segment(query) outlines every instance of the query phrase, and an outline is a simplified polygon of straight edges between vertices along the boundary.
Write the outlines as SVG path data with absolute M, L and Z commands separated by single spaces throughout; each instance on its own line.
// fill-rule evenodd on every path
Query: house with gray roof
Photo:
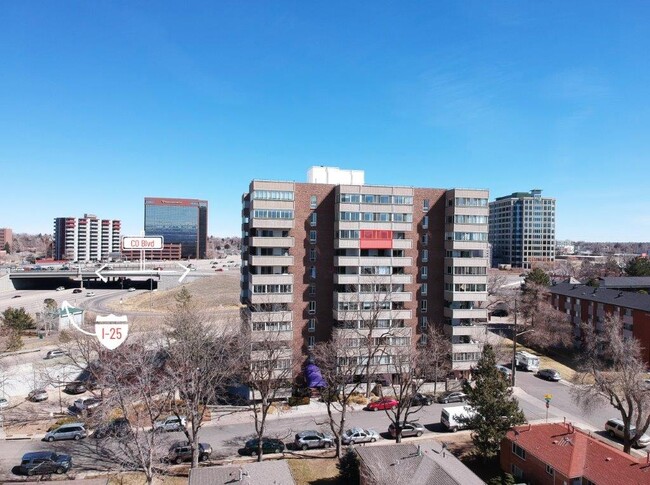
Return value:
M 360 447 L 355 448 L 360 464 L 361 485 L 395 485 L 399 484 L 420 485 L 486 485 L 483 481 L 463 464 L 440 443 L 434 440 L 425 440 L 415 443 L 405 443 L 389 445 Z
M 267 460 L 262 462 L 244 463 L 236 465 L 207 467 L 195 468 L 191 470 L 189 478 L 189 485 L 296 485 L 286 460 Z

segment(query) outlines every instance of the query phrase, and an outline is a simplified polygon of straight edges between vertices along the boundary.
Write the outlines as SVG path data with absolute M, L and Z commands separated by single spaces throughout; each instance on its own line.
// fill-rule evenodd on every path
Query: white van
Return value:
M 454 432 L 467 426 L 457 421 L 457 418 L 464 417 L 472 417 L 476 412 L 469 406 L 454 406 L 452 407 L 446 407 L 441 410 L 441 422 L 449 431 Z
M 517 368 L 532 372 L 535 372 L 539 370 L 540 361 L 539 357 L 533 355 L 525 351 L 521 351 L 516 353 L 515 359 Z

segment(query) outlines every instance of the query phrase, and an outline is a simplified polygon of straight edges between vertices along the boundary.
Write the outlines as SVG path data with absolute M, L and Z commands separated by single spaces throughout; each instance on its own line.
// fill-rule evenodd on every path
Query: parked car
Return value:
M 136 290 L 136 288 L 134 287 L 129 287 L 128 290 L 128 292 L 135 292 Z
M 558 382 L 561 378 L 561 376 L 558 371 L 549 368 L 547 369 L 541 369 L 535 374 L 539 377 L 546 380 Z
M 152 431 L 157 432 L 169 432 L 182 431 L 186 424 L 186 418 L 182 416 L 180 417 L 174 416 L 170 416 L 166 418 L 166 419 L 154 422 L 153 426 Z
M 27 397 L 28 400 L 34 402 L 40 402 L 44 401 L 48 399 L 48 394 L 46 393 L 48 392 L 43 389 L 35 389 L 30 392 Z
M 167 458 L 168 461 L 173 463 L 180 464 L 185 461 L 191 461 L 192 457 L 192 452 L 191 447 L 187 441 L 180 441 L 171 445 Z M 199 461 L 203 462 L 208 460 L 212 452 L 212 448 L 210 444 L 204 443 L 199 443 Z
M 456 402 L 465 402 L 467 398 L 467 394 L 463 392 L 459 391 L 450 391 L 444 393 L 438 397 L 438 402 L 444 404 Z
M 502 374 L 504 378 L 509 379 L 507 380 L 511 379 L 512 373 L 511 369 L 503 365 L 497 364 L 496 367 L 498 371 Z
M 423 434 L 425 429 L 423 425 L 417 422 L 406 422 L 402 427 L 402 437 L 416 436 L 418 437 Z M 396 438 L 397 430 L 395 424 L 391 423 L 388 429 L 388 431 L 393 438 Z
M 99 426 L 95 431 L 92 436 L 99 439 L 110 436 L 113 437 L 122 437 L 126 436 L 132 432 L 129 420 L 125 418 L 117 418 L 108 423 L 105 423 Z
M 95 292 L 91 291 L 88 291 L 85 296 L 88 297 L 93 297 L 95 296 Z
M 98 398 L 90 397 L 92 398 L 79 399 L 75 400 L 73 406 L 78 412 L 90 412 L 101 405 L 102 399 Z
M 50 451 L 39 451 L 37 452 L 30 452 L 23 455 L 19 469 L 21 473 L 28 475 L 42 475 L 54 473 L 61 474 L 66 473 L 72 466 L 72 459 L 70 455 L 60 454 Z
M 262 443 L 262 454 L 273 453 L 282 453 L 285 449 L 285 445 L 281 440 L 273 438 L 263 438 Z M 251 456 L 256 454 L 258 450 L 258 446 L 259 440 L 256 438 L 246 441 L 243 453 Z
M 610 437 L 614 438 L 615 437 L 622 440 L 624 437 L 624 424 L 622 420 L 614 418 L 607 421 L 605 425 L 605 429 Z M 632 445 L 637 448 L 642 448 L 648 446 L 650 443 L 650 437 L 646 434 L 642 434 Z M 636 433 L 636 429 L 634 426 L 630 426 L 630 437 L 634 437 Z
M 371 402 L 367 405 L 367 409 L 371 411 L 386 410 L 392 409 L 399 405 L 399 401 L 393 398 L 385 397 L 380 399 L 377 401 Z
M 9 407 L 9 401 L 5 398 L 0 398 L 0 409 Z
M 83 423 L 71 423 L 62 425 L 59 427 L 46 433 L 43 440 L 51 442 L 61 440 L 66 440 L 70 439 L 79 440 L 87 436 L 87 432 Z
M 66 352 L 60 349 L 55 349 L 47 352 L 44 358 L 45 359 L 51 359 L 60 357 L 66 355 Z
M 433 397 L 431 396 L 419 393 L 416 393 L 411 399 L 411 406 L 427 406 L 431 405 L 434 401 Z
M 74 288 L 76 289 L 73 289 L 72 293 L 75 294 L 82 293 L 83 290 L 79 288 Z
M 56 288 L 56 291 L 64 291 L 65 289 L 65 287 L 64 286 L 60 286 Z
M 342 443 L 346 445 L 358 443 L 370 442 L 374 442 L 378 440 L 379 436 L 378 432 L 372 429 L 352 428 L 345 431 L 341 437 Z
M 87 388 L 85 384 L 77 381 L 65 385 L 64 391 L 65 393 L 74 395 L 83 393 L 87 391 Z
M 318 448 L 328 448 L 334 446 L 334 437 L 331 435 L 312 430 L 307 430 L 296 434 L 294 442 L 296 449 L 300 449 L 304 450 Z

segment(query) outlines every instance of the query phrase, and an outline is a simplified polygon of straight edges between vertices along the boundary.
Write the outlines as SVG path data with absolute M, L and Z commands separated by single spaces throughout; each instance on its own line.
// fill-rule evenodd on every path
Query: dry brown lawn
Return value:
M 176 303 L 175 297 L 183 286 L 191 293 L 194 302 L 200 307 L 210 311 L 223 312 L 235 312 L 239 309 L 240 279 L 240 272 L 234 269 L 233 271 L 221 272 L 212 276 L 201 278 L 181 286 L 166 290 L 159 290 L 152 293 L 144 292 L 123 300 L 122 304 L 114 301 L 108 305 L 115 311 L 130 312 L 128 311 L 158 313 L 172 310 Z
M 332 458 L 297 458 L 295 459 L 288 459 L 287 461 L 297 485 L 334 485 L 339 483 L 338 476 L 339 471 L 336 465 L 339 460 Z
M 109 485 L 146 485 L 146 480 L 144 474 L 140 473 L 124 473 L 109 477 Z M 163 476 L 155 478 L 153 483 L 156 485 L 185 485 L 189 482 L 187 477 Z

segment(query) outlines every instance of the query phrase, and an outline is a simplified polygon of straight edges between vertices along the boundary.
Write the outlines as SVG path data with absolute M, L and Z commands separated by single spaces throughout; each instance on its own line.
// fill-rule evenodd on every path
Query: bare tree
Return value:
M 523 289 L 512 310 L 517 316 L 517 327 L 513 330 L 519 334 L 525 334 L 524 341 L 532 345 L 541 348 L 547 348 L 555 346 L 567 346 L 571 344 L 573 339 L 572 328 L 567 314 L 554 309 L 550 303 L 549 288 L 544 285 L 528 282 Z
M 257 457 L 260 462 L 263 457 L 262 451 L 266 428 L 266 421 L 271 407 L 281 390 L 289 388 L 292 374 L 291 324 L 288 309 L 284 304 L 268 304 L 254 305 L 252 313 L 249 308 L 243 318 L 243 337 L 248 349 L 247 355 L 248 359 L 247 366 L 242 374 L 243 379 L 250 389 L 255 428 L 258 444 Z
M 312 353 L 315 364 L 319 367 L 326 386 L 321 392 L 326 405 L 329 426 L 336 441 L 336 452 L 337 458 L 342 459 L 342 436 L 345 430 L 345 425 L 347 417 L 348 405 L 351 398 L 359 389 L 361 382 L 356 378 L 363 372 L 364 368 L 357 349 L 345 345 L 345 338 L 339 333 L 335 333 L 331 340 L 317 344 Z
M 646 365 L 642 358 L 639 342 L 631 335 L 627 336 L 622 319 L 617 315 L 608 314 L 602 321 L 597 321 L 595 325 L 585 324 L 581 327 L 581 340 L 582 344 L 580 366 L 574 378 L 575 386 L 572 391 L 573 398 L 578 405 L 588 410 L 600 403 L 608 402 L 620 413 L 624 426 L 624 451 L 629 454 L 632 444 L 644 434 L 650 425 L 650 390 L 645 383 Z
M 343 333 L 347 336 L 340 340 L 341 345 L 346 347 L 357 348 L 363 375 L 365 379 L 366 387 L 365 391 L 366 399 L 370 397 L 372 384 L 381 368 L 385 368 L 384 362 L 390 358 L 386 352 L 388 342 L 393 338 L 408 338 L 409 333 L 403 322 L 392 318 L 393 311 L 404 309 L 404 303 L 392 297 L 398 292 L 404 292 L 403 285 L 382 281 L 381 277 L 377 276 L 369 281 L 356 285 L 347 285 L 344 292 L 339 293 L 339 306 L 338 310 L 339 328 L 335 330 Z
M 451 344 L 435 325 L 429 325 L 426 333 L 415 346 L 410 341 L 408 344 L 391 348 L 391 366 L 398 379 L 391 385 L 393 394 L 398 402 L 396 406 L 386 412 L 396 432 L 396 442 L 400 444 L 402 437 L 402 431 L 410 416 L 422 408 L 423 403 L 415 404 L 413 399 L 420 391 L 425 382 L 438 378 L 442 370 L 446 368 L 450 362 Z
M 166 318 L 166 324 L 170 329 L 166 336 L 167 368 L 172 380 L 172 385 L 178 392 L 181 399 L 172 401 L 172 410 L 178 416 L 187 416 L 187 424 L 184 431 L 192 451 L 192 468 L 197 467 L 201 457 L 198 436 L 207 416 L 208 410 L 207 404 L 214 403 L 216 398 L 225 394 L 227 385 L 241 374 L 243 366 L 241 340 L 238 326 L 210 322 L 207 314 L 196 308 L 189 300 L 180 299 L 177 309 Z

